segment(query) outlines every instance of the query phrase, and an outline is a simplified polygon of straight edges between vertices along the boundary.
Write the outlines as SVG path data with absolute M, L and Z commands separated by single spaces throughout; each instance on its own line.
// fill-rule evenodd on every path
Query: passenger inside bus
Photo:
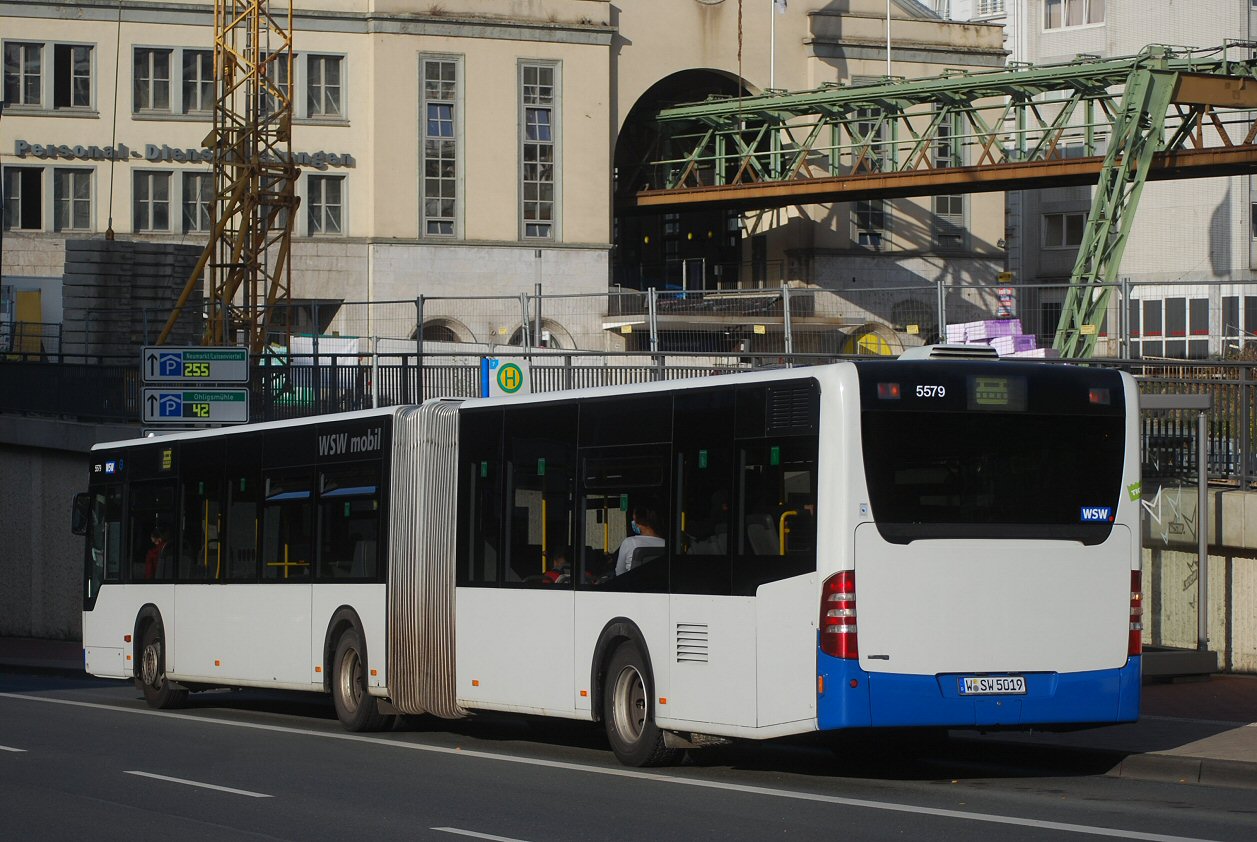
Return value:
M 622 575 L 648 561 L 660 557 L 660 553 L 648 551 L 652 549 L 665 547 L 665 541 L 659 534 L 659 518 L 656 509 L 650 506 L 639 506 L 633 510 L 630 525 L 632 533 L 622 541 L 617 552 L 615 575 Z
M 571 580 L 571 563 L 572 551 L 570 547 L 564 547 L 554 551 L 550 559 L 550 568 L 543 576 L 544 584 L 568 584 Z
M 170 572 L 164 568 L 169 564 L 168 539 L 168 531 L 160 526 L 155 526 L 150 534 L 150 540 L 152 544 L 145 556 L 145 579 L 155 579 L 160 573 L 163 578 L 169 578 Z

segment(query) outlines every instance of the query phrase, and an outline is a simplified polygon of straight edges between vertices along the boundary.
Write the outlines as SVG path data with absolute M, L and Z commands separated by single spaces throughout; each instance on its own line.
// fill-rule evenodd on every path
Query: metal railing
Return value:
M 473 397 L 480 394 L 480 358 L 474 355 L 440 353 L 382 353 L 375 357 L 320 352 L 316 355 L 258 358 L 250 369 L 250 420 L 256 422 L 423 401 L 435 397 Z M 1257 362 L 1160 362 L 1105 359 L 1089 363 L 1122 369 L 1135 376 L 1143 394 L 1209 394 L 1212 406 L 1208 414 L 1206 451 L 1209 480 L 1249 487 L 1257 478 Z M 0 413 L 61 417 L 85 421 L 140 422 L 142 381 L 138 360 L 113 360 L 96 363 L 59 363 L 31 360 L 9 360 L 0 365 Z M 542 392 L 720 375 L 763 367 L 818 364 L 845 358 L 829 354 L 591 354 L 519 349 L 509 357 L 527 368 L 532 391 Z M 1146 475 L 1181 478 L 1195 473 L 1197 446 L 1194 414 L 1158 411 L 1144 414 L 1142 451 Z

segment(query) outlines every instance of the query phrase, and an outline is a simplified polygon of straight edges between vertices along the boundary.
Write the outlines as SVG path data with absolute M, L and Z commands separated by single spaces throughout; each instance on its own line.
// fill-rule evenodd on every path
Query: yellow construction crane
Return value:
M 291 141 L 293 58 L 292 48 L 293 0 L 275 4 L 267 0 L 215 0 L 214 39 L 215 104 L 212 129 L 202 144 L 213 153 L 214 184 L 210 238 L 157 341 L 164 344 L 188 302 L 200 285 L 208 268 L 204 345 L 247 345 L 252 353 L 259 353 L 273 335 L 282 331 L 287 342 L 291 288 L 290 241 L 299 201 L 294 192 L 299 171 L 293 164 Z

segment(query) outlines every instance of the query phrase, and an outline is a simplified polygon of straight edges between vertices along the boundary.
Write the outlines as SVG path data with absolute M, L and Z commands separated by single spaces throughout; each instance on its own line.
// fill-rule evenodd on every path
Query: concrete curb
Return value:
M 1141 780 L 1249 789 L 1257 789 L 1257 764 L 1231 760 L 1174 755 L 1153 752 L 1127 755 L 1109 772 L 1109 776 Z

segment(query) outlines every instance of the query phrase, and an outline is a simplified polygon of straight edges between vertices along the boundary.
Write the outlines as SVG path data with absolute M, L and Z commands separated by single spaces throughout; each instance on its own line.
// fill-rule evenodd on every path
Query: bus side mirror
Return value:
M 73 502 L 71 530 L 74 535 L 86 535 L 90 511 L 91 497 L 89 493 L 80 493 L 75 495 Z

